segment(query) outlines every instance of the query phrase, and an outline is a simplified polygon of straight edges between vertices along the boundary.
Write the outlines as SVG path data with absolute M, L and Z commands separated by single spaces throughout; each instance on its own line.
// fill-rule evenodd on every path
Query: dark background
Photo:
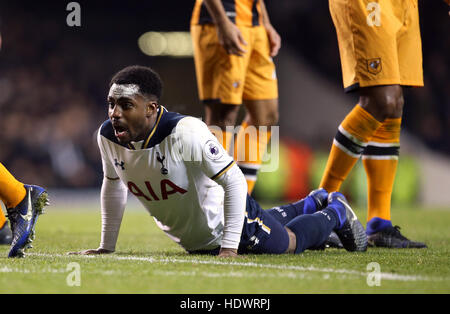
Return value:
M 198 101 L 193 58 L 151 57 L 144 55 L 137 46 L 138 37 L 148 31 L 189 31 L 190 15 L 195 1 L 77 1 L 81 6 L 81 27 L 69 27 L 66 23 L 68 1 L 8 1 L 0 0 L 1 31 L 3 42 L 0 56 L 0 160 L 20 181 L 52 187 L 97 187 L 101 181 L 101 163 L 95 140 L 95 131 L 107 117 L 106 95 L 110 78 L 117 71 L 130 64 L 141 64 L 150 66 L 160 73 L 165 85 L 162 103 L 171 110 L 196 116 L 203 115 L 203 109 Z M 429 147 L 450 157 L 450 46 L 448 6 L 441 0 L 419 1 L 424 59 L 425 88 L 405 88 L 404 127 Z M 328 9 L 328 1 L 266 0 L 272 23 L 282 36 L 284 47 L 290 47 L 328 80 L 337 86 L 342 87 L 338 47 L 335 32 Z

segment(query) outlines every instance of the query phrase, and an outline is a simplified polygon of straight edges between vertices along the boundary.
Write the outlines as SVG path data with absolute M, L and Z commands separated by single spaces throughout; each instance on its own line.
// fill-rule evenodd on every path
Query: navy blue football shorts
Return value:
M 287 251 L 289 244 L 289 236 L 284 226 L 267 211 L 263 210 L 257 202 L 249 195 L 247 195 L 245 218 L 238 253 L 241 254 L 282 254 Z M 212 250 L 189 251 L 192 254 L 209 254 L 216 255 L 219 253 L 220 247 Z

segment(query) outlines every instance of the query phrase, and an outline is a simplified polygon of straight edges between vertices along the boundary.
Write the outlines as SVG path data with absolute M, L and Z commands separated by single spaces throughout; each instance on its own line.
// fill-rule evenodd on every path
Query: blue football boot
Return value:
M 8 216 L 11 226 L 13 237 L 10 251 L 7 257 L 23 257 L 25 250 L 32 247 L 31 243 L 33 242 L 35 234 L 35 226 L 39 215 L 44 213 L 43 209 L 47 205 L 49 205 L 48 198 L 48 194 L 43 187 L 32 185 L 24 185 L 26 191 L 26 195 L 22 202 L 14 208 L 7 209 Z
M 328 208 L 334 209 L 338 216 L 340 223 L 339 227 L 334 230 L 346 251 L 366 251 L 367 249 L 368 241 L 366 233 L 364 228 L 349 205 L 344 195 L 338 192 L 329 193 L 328 202 Z
M 3 226 L 1 227 L 0 228 L 0 245 L 10 245 L 12 241 L 12 233 L 10 228 L 9 227 L 8 222 L 5 222 Z
M 312 191 L 309 194 L 304 200 L 305 200 L 303 211 L 303 214 L 312 214 L 323 209 L 327 207 L 328 192 L 325 189 L 321 188 Z

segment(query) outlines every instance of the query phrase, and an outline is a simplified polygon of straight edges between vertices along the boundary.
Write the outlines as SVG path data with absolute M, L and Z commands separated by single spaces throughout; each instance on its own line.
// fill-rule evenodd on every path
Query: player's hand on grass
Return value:
M 100 248 L 96 249 L 92 249 L 76 252 L 69 252 L 68 255 L 95 255 L 106 254 L 110 254 L 114 252 L 114 251 L 107 250 L 105 249 Z
M 221 257 L 226 257 L 224 258 L 233 257 L 237 257 L 238 255 L 237 251 L 236 249 L 226 248 L 221 248 L 218 256 Z
M 225 51 L 229 54 L 233 54 L 239 56 L 243 56 L 246 52 L 242 45 L 246 46 L 248 44 L 243 37 L 240 30 L 235 24 L 228 20 L 222 23 L 217 25 L 219 43 L 224 47 Z

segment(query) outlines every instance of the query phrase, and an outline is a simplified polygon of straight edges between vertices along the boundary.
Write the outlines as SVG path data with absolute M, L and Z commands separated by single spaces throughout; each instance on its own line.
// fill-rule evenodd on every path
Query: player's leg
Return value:
M 218 40 L 216 28 L 212 25 L 196 25 L 191 27 L 191 32 L 193 43 L 195 64 L 198 90 L 200 99 L 205 105 L 205 121 L 211 131 L 218 139 L 225 149 L 231 153 L 231 149 L 229 146 L 234 136 L 233 132 L 238 112 L 241 104 L 244 88 L 245 74 L 249 59 L 250 52 L 241 57 L 227 54 Z M 249 30 L 246 28 L 240 28 L 242 35 L 249 45 L 246 49 L 251 52 L 251 41 L 249 37 Z
M 262 253 L 267 254 L 300 253 L 307 249 L 312 249 L 321 246 L 325 242 L 332 231 L 335 230 L 343 243 L 345 248 L 350 251 L 363 251 L 367 245 L 367 238 L 363 228 L 347 204 L 344 196 L 339 193 L 333 193 L 328 200 L 328 206 L 324 209 L 313 214 L 300 215 L 293 219 L 285 226 L 266 211 L 261 209 L 257 202 L 250 196 L 247 197 L 246 217 L 241 238 L 240 253 Z
M 359 0 L 351 1 L 329 0 L 330 11 L 336 30 L 338 39 L 343 77 L 344 88 L 349 91 L 373 85 L 373 89 L 369 88 L 361 94 L 360 102 L 346 117 L 342 122 L 334 139 L 327 164 L 320 185 L 330 192 L 337 191 L 361 155 L 368 142 L 376 130 L 381 126 L 382 122 L 401 100 L 398 87 L 385 85 L 400 84 L 400 70 L 398 65 L 397 44 L 397 33 L 402 24 L 397 21 L 398 6 L 387 1 L 380 3 L 373 3 L 369 5 L 364 1 Z M 367 96 L 377 96 L 376 101 L 367 101 Z M 366 91 L 371 94 L 365 96 Z
M 17 206 L 24 198 L 26 194 L 26 190 L 23 183 L 19 182 L 0 162 L 0 198 L 7 208 L 11 208 Z M 0 216 L 0 226 L 2 221 L 4 222 L 4 216 Z
M 1 201 L 5 204 L 6 208 L 14 207 L 20 203 L 25 197 L 26 191 L 23 184 L 14 178 L 14 177 L 0 162 L 0 195 Z M 3 212 L 0 209 L 0 244 L 11 244 L 12 238 L 12 234 L 7 222 L 6 218 Z
M 318 216 L 310 215 L 303 215 L 298 217 L 315 216 L 292 224 L 299 227 L 305 225 L 300 234 L 296 227 L 287 228 L 270 214 L 261 208 L 259 204 L 249 195 L 247 196 L 246 215 L 244 223 L 240 246 L 239 253 L 275 254 L 292 253 L 301 253 L 303 250 L 296 251 L 296 239 L 297 233 L 301 239 L 301 245 L 307 248 L 312 248 L 322 244 L 337 224 L 335 216 L 331 222 L 322 215 Z M 305 230 L 308 230 L 307 235 L 304 235 Z
M 426 248 L 426 244 L 409 240 L 400 234 L 398 227 L 393 227 L 390 220 L 390 206 L 393 178 L 398 161 L 398 152 L 401 117 L 399 113 L 393 117 L 385 120 L 382 127 L 375 132 L 370 144 L 363 154 L 363 161 L 368 178 L 369 188 L 368 220 L 367 229 L 369 236 L 369 244 L 377 246 L 400 248 L 406 247 L 413 248 Z M 417 2 L 411 1 L 404 1 L 400 7 L 403 11 L 401 16 L 404 22 L 399 30 L 397 38 L 398 58 L 400 73 L 400 85 L 423 86 L 422 54 L 418 11 Z
M 24 199 L 14 207 L 10 208 L 7 208 L 8 216 L 13 234 L 13 238 L 10 251 L 7 257 L 23 257 L 25 249 L 32 248 L 31 242 L 33 242 L 35 235 L 35 228 L 39 215 L 44 214 L 44 207 L 49 204 L 47 191 L 42 187 L 34 185 L 24 185 L 26 192 Z
M 229 126 L 235 126 L 240 107 L 239 105 L 233 105 L 223 104 L 219 102 L 214 102 L 212 101 L 205 104 L 205 122 L 209 127 L 210 130 L 222 145 L 227 152 L 231 153 L 230 146 L 232 142 L 234 135 L 233 129 L 229 128 Z
M 241 128 L 236 138 L 235 149 L 235 157 L 247 180 L 249 194 L 251 194 L 256 181 L 257 173 L 261 166 L 263 156 L 271 136 L 271 128 L 277 124 L 278 120 L 278 86 L 275 65 L 270 55 L 268 39 L 266 30 L 261 26 L 251 28 L 252 36 L 252 52 L 249 58 L 243 94 L 244 104 L 247 110 L 247 116 L 242 123 Z
M 23 256 L 23 251 L 32 243 L 34 236 L 34 230 L 37 219 L 42 212 L 44 207 L 47 203 L 47 192 L 42 188 L 37 186 L 25 185 L 14 178 L 10 172 L 0 163 L 0 195 L 1 199 L 5 204 L 8 213 L 8 217 L 11 225 L 13 240 L 12 238 L 11 249 L 8 256 L 10 257 Z
M 298 216 L 308 214 L 312 214 L 318 211 L 324 209 L 327 205 L 328 192 L 323 189 L 318 189 L 313 191 L 306 197 L 296 202 L 285 205 L 279 206 L 269 209 L 265 210 L 266 213 L 270 215 L 278 221 L 283 225 L 285 225 Z
M 368 187 L 368 216 L 367 233 L 370 234 L 377 232 L 386 227 L 391 226 L 390 219 L 391 197 L 398 161 L 400 142 L 400 136 L 401 120 L 403 108 L 403 99 L 402 88 L 397 85 L 393 86 L 379 86 L 361 89 L 360 101 L 363 108 L 372 113 L 379 121 L 383 121 L 380 127 L 375 131 L 370 140 L 362 155 L 364 167 L 367 175 Z
M 300 253 L 307 249 L 322 247 L 332 231 L 336 233 L 343 247 L 348 251 L 365 251 L 367 247 L 367 237 L 364 229 L 342 194 L 338 192 L 334 192 L 329 195 L 326 208 L 313 214 L 308 214 L 296 217 L 286 225 L 287 229 L 295 234 L 296 243 L 294 253 Z
M 276 125 L 278 121 L 278 99 L 270 99 L 266 100 L 244 100 L 247 111 L 247 115 L 244 120 L 236 137 L 234 152 L 234 157 L 245 176 L 247 181 L 249 195 L 253 191 L 256 181 L 257 174 L 261 166 L 266 149 L 271 137 L 271 127 Z
M 379 121 L 359 104 L 358 104 L 345 118 L 339 126 L 337 133 L 333 141 L 324 173 L 321 181 L 320 186 L 330 192 L 339 191 L 341 185 L 348 175 L 360 157 L 367 143 L 377 129 L 381 126 L 381 122 Z
M 330 10 L 337 33 L 341 58 L 344 86 L 348 90 L 359 89 L 360 95 L 359 106 L 344 120 L 335 139 L 321 185 L 330 191 L 337 190 L 362 153 L 368 180 L 369 192 L 368 217 L 369 215 L 368 231 L 370 235 L 379 234 L 383 246 L 392 246 L 395 238 L 404 245 L 411 246 L 390 223 L 390 203 L 393 184 L 398 160 L 399 138 L 403 105 L 403 97 L 401 85 L 423 86 L 419 27 L 417 5 L 412 1 L 397 3 L 387 1 L 368 4 L 361 0 L 349 1 L 330 0 Z M 384 229 L 387 234 L 376 232 Z M 354 111 L 354 119 L 350 117 Z M 362 113 L 366 116 L 364 121 Z M 357 130 L 364 127 L 362 131 Z

